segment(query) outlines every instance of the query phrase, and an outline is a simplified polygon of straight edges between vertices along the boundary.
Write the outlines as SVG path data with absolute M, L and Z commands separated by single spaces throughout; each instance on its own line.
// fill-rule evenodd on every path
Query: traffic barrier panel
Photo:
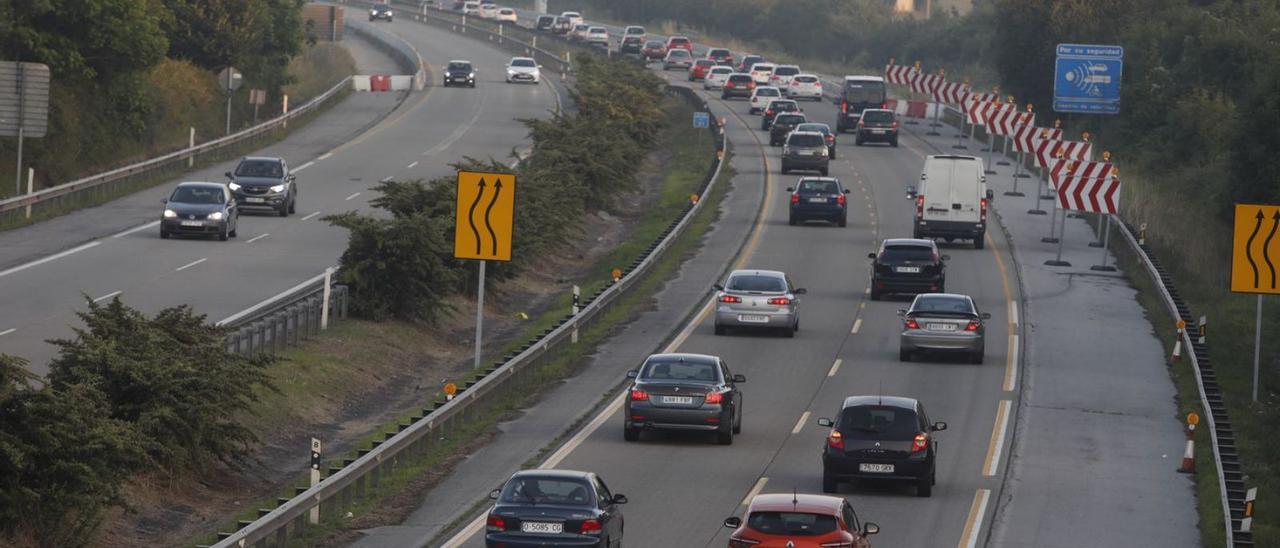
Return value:
M 364 91 L 366 92 L 371 91 L 371 76 L 367 75 L 356 75 L 352 77 L 352 86 L 354 91 Z
M 910 81 L 910 89 L 914 92 L 920 94 L 928 94 L 933 96 L 945 81 L 944 76 L 933 74 L 925 74 L 916 72 Z
M 414 76 L 408 75 L 392 75 L 390 78 L 390 90 L 395 91 L 409 91 L 414 89 Z
M 929 103 L 925 101 L 913 101 L 906 101 L 906 105 L 905 116 L 913 118 L 926 118 Z
M 1004 111 L 998 119 L 995 129 L 996 135 L 1009 136 L 1014 135 L 1018 126 L 1027 125 L 1034 125 L 1034 116 L 1033 112 L 1019 111 L 1016 108 Z
M 891 63 L 885 67 L 885 79 L 887 83 L 901 85 L 910 85 L 918 72 L 914 66 L 906 65 L 896 65 Z
M 372 75 L 370 78 L 370 91 L 375 92 L 381 92 L 390 91 L 391 87 L 390 84 L 390 75 Z
M 938 87 L 934 97 L 935 101 L 954 106 L 961 106 L 969 93 L 968 88 L 968 84 L 953 82 L 944 82 Z
M 1113 174 L 1086 176 L 1071 176 L 1061 179 L 1057 192 L 1057 204 L 1060 209 L 1105 214 L 1117 214 L 1120 195 L 1120 179 Z
M 979 126 L 985 125 L 985 119 L 983 115 L 983 110 L 989 106 L 990 104 L 999 100 L 999 95 L 992 93 L 976 93 L 970 92 L 964 100 L 963 109 L 966 115 L 967 121 L 970 125 Z

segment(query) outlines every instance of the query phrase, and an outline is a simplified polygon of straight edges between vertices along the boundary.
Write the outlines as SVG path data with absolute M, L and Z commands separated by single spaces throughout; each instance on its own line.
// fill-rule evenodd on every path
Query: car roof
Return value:
M 780 271 L 770 270 L 741 269 L 732 271 L 729 275 L 730 278 L 740 275 L 754 275 L 770 277 L 785 278 L 785 273 Z
M 456 63 L 462 63 L 471 64 L 471 61 L 467 60 L 457 59 L 453 60 L 451 60 L 447 62 L 451 64 Z
M 593 474 L 588 472 L 573 470 L 551 469 L 531 469 L 518 471 L 511 478 L 532 476 L 539 477 L 545 477 L 571 479 L 580 479 L 585 480 L 591 478 Z
M 949 293 L 923 293 L 917 295 L 915 299 L 931 297 L 954 298 L 963 299 L 972 301 L 971 297 L 965 294 Z
M 820 132 L 814 131 L 804 131 L 796 130 L 788 134 L 788 138 L 795 135 L 810 135 L 817 136 L 823 139 L 824 135 Z
M 863 113 L 871 113 L 882 112 L 892 114 L 896 114 L 895 110 L 885 109 L 864 109 Z
M 833 515 L 842 513 L 844 500 L 842 497 L 808 494 L 797 494 L 774 493 L 770 494 L 760 494 L 753 498 L 747 512 L 762 511 L 797 512 Z
M 692 353 L 658 353 L 650 355 L 646 358 L 646 362 L 650 360 L 658 359 L 680 361 L 698 361 L 702 362 L 709 361 L 714 363 L 720 361 L 719 357 L 711 355 Z
M 176 187 L 218 188 L 226 188 L 226 184 L 222 183 L 201 181 L 188 181 L 179 183 Z
M 913 398 L 897 396 L 867 395 L 847 396 L 842 405 L 842 410 L 847 408 L 871 405 L 889 406 L 894 407 L 914 410 L 918 404 L 918 400 Z
M 883 241 L 883 246 L 906 245 L 916 245 L 921 246 L 936 247 L 936 243 L 934 240 L 909 238 L 890 238 Z
M 851 81 L 879 82 L 883 83 L 886 80 L 881 76 L 850 75 L 844 76 L 844 81 L 848 82 Z
M 242 161 L 282 161 L 282 159 L 278 157 L 252 156 L 246 156 L 242 158 Z

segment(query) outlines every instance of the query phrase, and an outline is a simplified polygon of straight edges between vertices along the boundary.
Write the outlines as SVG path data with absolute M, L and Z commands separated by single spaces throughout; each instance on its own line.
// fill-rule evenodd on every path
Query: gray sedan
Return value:
M 971 363 L 982 364 L 985 352 L 985 326 L 983 320 L 990 319 L 990 313 L 981 313 L 968 295 L 940 293 L 928 293 L 916 296 L 909 310 L 898 310 L 904 324 L 900 339 L 900 361 L 911 361 L 913 353 L 920 351 L 935 351 L 967 354 Z
M 796 287 L 785 273 L 779 271 L 761 270 L 736 270 L 730 274 L 724 285 L 714 285 L 716 291 L 715 334 L 724 335 L 729 327 L 781 329 L 786 337 L 792 337 L 799 328 L 798 306 L 800 301 L 798 296 L 806 293 L 806 289 Z

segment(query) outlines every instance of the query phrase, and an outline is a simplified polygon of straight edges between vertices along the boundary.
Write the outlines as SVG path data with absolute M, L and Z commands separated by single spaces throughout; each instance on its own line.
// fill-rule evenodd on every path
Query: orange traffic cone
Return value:
M 1194 431 L 1195 425 L 1188 425 L 1186 432 L 1187 442 L 1181 466 L 1177 471 L 1180 473 L 1195 473 L 1194 450 Z

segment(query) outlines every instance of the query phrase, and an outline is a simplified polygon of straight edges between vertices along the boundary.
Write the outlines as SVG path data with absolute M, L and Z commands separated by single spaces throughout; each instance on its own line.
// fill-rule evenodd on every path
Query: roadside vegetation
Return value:
M 48 136 L 24 141 L 23 165 L 35 168 L 37 190 L 187 146 L 190 128 L 195 128 L 197 143 L 223 136 L 225 127 L 225 96 L 215 79 L 218 71 L 229 64 L 244 73 L 244 84 L 233 96 L 233 130 L 252 124 L 253 108 L 248 102 L 249 88 L 267 89 L 267 103 L 258 111 L 260 120 L 280 113 L 284 93 L 295 106 L 327 89 L 354 71 L 354 62 L 342 47 L 309 38 L 300 12 L 305 0 L 239 0 L 235 2 L 200 2 L 188 0 L 47 0 L 35 2 L 0 2 L 0 58 L 49 64 L 52 74 Z M 0 145 L 0 198 L 13 195 L 17 139 L 5 138 Z
M 945 67 L 953 80 L 973 73 L 975 84 L 1000 84 L 1003 92 L 1036 105 L 1041 125 L 1051 123 L 1052 70 L 1057 43 L 1121 44 L 1126 50 L 1121 115 L 1062 117 L 1072 139 L 1087 130 L 1099 148 L 1110 150 L 1124 174 L 1123 217 L 1135 226 L 1145 223 L 1149 240 L 1194 312 L 1209 317 L 1211 354 L 1235 430 L 1249 485 L 1259 487 L 1259 500 L 1280 499 L 1280 454 L 1269 441 L 1280 420 L 1280 340 L 1263 337 L 1260 402 L 1251 404 L 1254 296 L 1228 292 L 1233 203 L 1241 202 L 1280 203 L 1280 50 L 1275 47 L 1280 27 L 1280 5 L 1268 2 L 1144 0 L 1059 1 L 1049 0 L 976 0 L 971 14 L 938 13 L 929 21 L 892 17 L 883 1 L 857 0 L 833 4 L 817 0 L 552 0 L 550 10 L 581 9 L 588 15 L 713 36 L 731 36 L 745 50 L 780 52 L 803 65 L 834 68 L 833 73 L 880 67 L 893 58 L 904 65 L 919 60 L 929 72 Z M 1280 505 L 1259 505 L 1253 529 L 1259 546 L 1280 545 Z M 1280 324 L 1280 305 L 1268 297 L 1263 311 L 1263 332 L 1273 333 Z M 1220 528 L 1202 527 L 1207 545 L 1221 536 Z M 1158 333 L 1168 328 L 1162 311 L 1152 316 Z M 1191 379 L 1189 370 L 1174 370 L 1175 379 Z M 1216 488 L 1199 490 L 1202 497 L 1217 497 Z

